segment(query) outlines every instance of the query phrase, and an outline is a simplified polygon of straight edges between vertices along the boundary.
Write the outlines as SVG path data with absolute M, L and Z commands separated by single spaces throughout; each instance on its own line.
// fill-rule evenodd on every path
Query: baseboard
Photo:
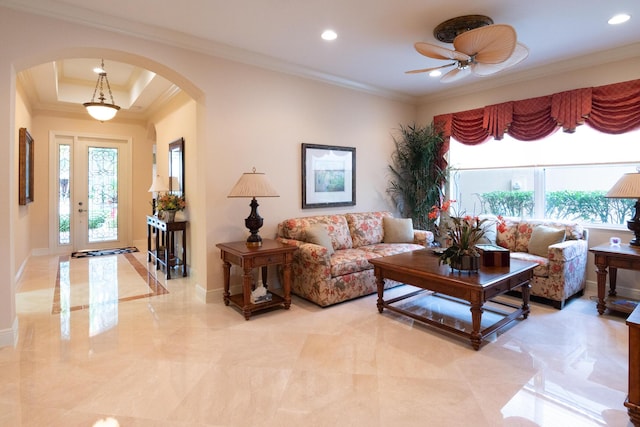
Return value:
M 4 330 L 0 330 L 0 348 L 10 346 L 15 347 L 18 342 L 18 317 L 16 316 L 13 323 L 12 327 Z
M 640 300 L 640 289 L 636 288 L 631 288 L 617 284 L 616 291 L 619 296 L 623 296 L 635 300 Z M 597 282 L 591 281 L 587 281 L 585 287 L 585 292 L 591 295 L 597 295 Z M 607 294 L 609 290 L 609 286 L 607 281 L 606 292 Z
M 145 240 L 135 240 L 132 242 L 132 246 L 134 246 L 141 252 L 145 252 L 146 254 L 147 248 L 147 241 Z
M 219 289 L 207 290 L 203 288 L 199 283 L 195 285 L 196 294 L 197 298 L 206 303 L 210 303 L 221 302 L 223 301 L 223 289 Z

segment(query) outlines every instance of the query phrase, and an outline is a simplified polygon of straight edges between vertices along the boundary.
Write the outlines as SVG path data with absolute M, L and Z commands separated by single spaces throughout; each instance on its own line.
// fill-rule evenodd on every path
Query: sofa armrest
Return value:
M 587 240 L 581 240 L 566 240 L 560 243 L 549 245 L 547 258 L 552 262 L 570 261 L 578 257 L 582 257 L 586 258 L 588 254 L 588 247 Z
M 327 249 L 323 246 L 292 239 L 288 239 L 277 236 L 276 240 L 284 244 L 295 245 L 298 249 L 294 254 L 294 258 L 305 264 L 319 264 L 329 266 L 330 264 L 330 256 Z
M 434 239 L 434 235 L 432 231 L 414 229 L 414 243 L 419 244 L 426 247 L 433 243 Z
M 586 272 L 588 253 L 588 245 L 587 240 L 570 240 L 549 246 L 548 254 L 549 264 L 549 286 L 555 287 L 563 292 L 561 296 L 563 301 L 568 297 L 584 289 L 586 282 Z

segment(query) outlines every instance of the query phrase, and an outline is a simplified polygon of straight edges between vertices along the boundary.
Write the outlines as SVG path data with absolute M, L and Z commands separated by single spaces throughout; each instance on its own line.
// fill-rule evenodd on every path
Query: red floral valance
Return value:
M 502 139 L 505 133 L 519 140 L 529 141 L 543 138 L 551 134 L 561 127 L 566 132 L 574 132 L 577 126 L 585 123 L 600 132 L 612 134 L 619 134 L 640 128 L 640 79 L 626 82 L 591 88 L 584 88 L 562 92 L 547 96 L 503 103 L 466 111 L 441 115 L 434 117 L 434 123 L 442 129 L 445 137 L 445 143 L 443 147 L 443 154 L 448 151 L 450 136 L 465 144 L 476 145 L 486 141 L 491 138 Z

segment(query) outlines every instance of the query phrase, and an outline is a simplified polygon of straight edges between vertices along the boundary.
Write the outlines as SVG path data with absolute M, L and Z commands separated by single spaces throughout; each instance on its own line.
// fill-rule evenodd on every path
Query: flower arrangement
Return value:
M 482 226 L 488 219 L 480 219 L 476 216 L 466 215 L 464 213 L 450 216 L 450 220 L 447 225 L 446 234 L 449 241 L 449 245 L 440 256 L 440 264 L 457 265 L 464 256 L 479 257 L 480 255 L 476 246 L 480 240 L 485 235 L 485 231 Z M 430 213 L 430 217 L 436 218 L 440 216 L 441 211 L 446 211 L 455 200 L 444 202 L 441 208 L 434 206 Z
M 186 207 L 186 203 L 184 197 L 169 193 L 165 193 L 157 199 L 157 211 L 182 211 Z

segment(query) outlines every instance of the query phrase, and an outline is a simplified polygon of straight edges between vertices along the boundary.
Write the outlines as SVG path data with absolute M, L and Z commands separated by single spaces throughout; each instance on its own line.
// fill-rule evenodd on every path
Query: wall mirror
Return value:
M 19 205 L 25 205 L 34 201 L 34 143 L 33 139 L 26 128 L 19 128 Z
M 184 149 L 184 138 L 179 138 L 169 144 L 169 189 L 171 193 L 181 196 L 185 196 Z

